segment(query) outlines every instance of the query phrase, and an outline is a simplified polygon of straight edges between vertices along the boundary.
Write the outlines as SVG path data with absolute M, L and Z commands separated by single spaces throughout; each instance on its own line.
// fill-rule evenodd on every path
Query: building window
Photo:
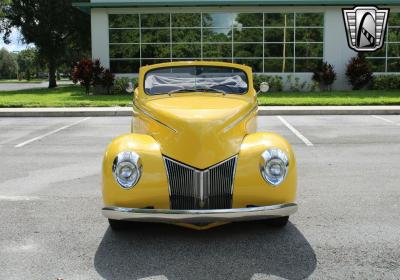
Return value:
M 374 72 L 400 72 L 400 13 L 389 13 L 388 24 L 385 39 L 385 43 L 383 47 L 379 50 L 375 52 L 367 53 L 366 52 L 366 56 Z
M 137 73 L 140 66 L 161 62 L 183 60 L 213 60 L 239 63 L 251 66 L 254 72 L 281 72 L 285 73 L 298 72 L 312 72 L 323 59 L 323 13 L 172 13 L 164 14 L 129 14 L 123 15 L 109 14 L 110 63 L 112 71 L 116 73 Z

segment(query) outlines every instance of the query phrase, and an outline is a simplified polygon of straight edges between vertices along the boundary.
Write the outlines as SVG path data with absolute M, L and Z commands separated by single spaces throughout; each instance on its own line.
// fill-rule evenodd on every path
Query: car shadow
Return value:
M 136 279 L 140 278 L 163 279 L 250 279 L 254 276 L 263 276 L 272 275 L 288 279 L 305 279 L 316 269 L 316 257 L 312 248 L 300 231 L 291 222 L 283 229 L 271 228 L 261 222 L 244 222 L 231 224 L 204 231 L 197 231 L 172 225 L 145 223 L 139 227 L 120 232 L 115 232 L 108 228 L 95 254 L 94 263 L 95 268 L 100 275 L 106 279 Z

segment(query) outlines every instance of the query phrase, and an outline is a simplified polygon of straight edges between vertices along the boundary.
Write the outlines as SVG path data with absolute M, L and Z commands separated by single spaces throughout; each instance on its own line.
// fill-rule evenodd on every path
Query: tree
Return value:
M 11 0 L 9 4 L 2 8 L 5 16 L 4 24 L 5 34 L 4 38 L 5 42 L 10 35 L 12 27 L 19 27 L 26 43 L 32 43 L 36 46 L 41 57 L 43 57 L 47 64 L 49 73 L 49 88 L 57 87 L 56 78 L 56 72 L 57 68 L 61 63 L 65 63 L 64 58 L 68 50 L 70 51 L 71 47 L 85 48 L 89 48 L 90 44 L 90 24 L 89 17 L 72 7 L 72 0 Z
M 0 21 L 4 18 L 4 14 L 3 9 L 5 6 L 9 4 L 9 0 L 0 0 Z M 1 28 L 1 23 L 0 22 L 0 26 Z M 0 30 L 1 32 L 1 29 Z
M 18 68 L 18 65 L 14 56 L 10 53 L 4 48 L 3 47 L 0 51 L 0 79 L 11 79 L 16 77 Z
M 25 78 L 26 80 L 30 80 L 31 79 L 33 75 L 38 76 L 40 69 L 40 59 L 39 59 L 37 50 L 34 48 L 28 48 L 30 49 L 23 50 L 19 52 L 17 56 L 17 60 L 19 68 L 19 76 Z

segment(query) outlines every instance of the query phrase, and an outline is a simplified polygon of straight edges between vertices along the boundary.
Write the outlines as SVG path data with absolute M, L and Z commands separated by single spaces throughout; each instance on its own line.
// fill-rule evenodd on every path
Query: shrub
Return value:
M 127 94 L 126 89 L 131 81 L 135 88 L 136 87 L 138 86 L 138 82 L 137 78 L 131 78 L 133 79 L 126 77 L 118 77 L 120 78 L 116 78 L 112 92 L 112 94 L 119 94 L 117 95 L 123 94 Z
M 346 75 L 348 80 L 352 86 L 353 90 L 357 90 L 362 89 L 368 86 L 371 82 L 373 78 L 371 68 L 366 59 L 364 54 L 358 53 L 357 57 L 352 57 L 348 64 L 346 71 Z
M 279 92 L 283 90 L 283 88 L 282 77 L 278 76 L 260 75 L 254 75 L 253 80 L 254 84 L 254 88 L 258 91 L 262 82 L 266 82 L 269 83 L 271 93 L 272 92 Z
M 306 81 L 300 82 L 300 78 L 299 77 L 295 77 L 292 75 L 288 75 L 287 78 L 287 82 L 289 85 L 289 91 L 293 92 L 297 92 L 308 91 L 309 89 L 308 83 Z
M 98 86 L 96 85 L 103 86 L 106 90 L 109 95 L 111 88 L 114 84 L 115 76 L 108 69 L 104 69 L 101 65 L 99 60 L 92 61 L 91 59 L 82 59 L 73 67 L 72 79 L 75 84 L 79 82 L 83 87 L 84 85 L 87 94 L 89 94 L 90 88 L 92 86 Z
M 73 67 L 72 79 L 75 84 L 79 82 L 81 86 L 85 87 L 86 94 L 89 94 L 90 88 L 93 82 L 93 74 L 94 76 L 93 69 L 93 61 L 89 59 L 82 59 Z
M 126 92 L 126 88 L 127 88 L 130 81 L 130 79 L 126 77 L 119 77 L 115 79 L 114 86 L 112 92 L 112 94 L 125 94 Z
M 102 67 L 99 59 L 96 59 L 93 63 L 93 78 L 92 85 L 94 86 L 98 85 L 102 85 L 103 83 L 103 79 L 104 71 L 105 71 L 104 67 Z
M 395 75 L 391 74 L 393 75 L 383 75 L 375 76 L 373 80 L 373 83 L 372 88 L 376 90 L 391 90 L 400 89 L 400 75 Z
M 327 63 L 328 62 L 322 62 L 314 72 L 313 75 L 312 80 L 316 82 L 320 87 L 320 88 L 324 90 L 325 89 L 331 90 L 331 87 L 333 83 L 336 79 L 336 73 L 332 65 Z
M 112 73 L 111 73 L 109 69 L 106 69 L 102 75 L 101 84 L 106 88 L 107 92 L 107 94 L 110 94 L 111 90 L 111 88 L 114 84 L 115 80 L 115 75 Z
M 319 87 L 319 84 L 315 81 L 311 80 L 310 84 L 309 85 L 309 91 L 312 92 L 316 92 Z

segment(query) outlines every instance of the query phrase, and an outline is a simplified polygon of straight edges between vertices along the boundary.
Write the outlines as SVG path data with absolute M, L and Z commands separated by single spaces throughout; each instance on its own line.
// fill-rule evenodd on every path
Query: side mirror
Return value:
M 257 93 L 257 94 L 261 93 L 265 93 L 269 91 L 270 88 L 269 83 L 265 82 L 263 82 L 260 84 L 260 88 L 258 92 Z
M 126 87 L 126 92 L 131 93 L 135 92 L 134 91 L 134 88 L 132 82 L 129 82 L 128 85 L 127 89 Z

